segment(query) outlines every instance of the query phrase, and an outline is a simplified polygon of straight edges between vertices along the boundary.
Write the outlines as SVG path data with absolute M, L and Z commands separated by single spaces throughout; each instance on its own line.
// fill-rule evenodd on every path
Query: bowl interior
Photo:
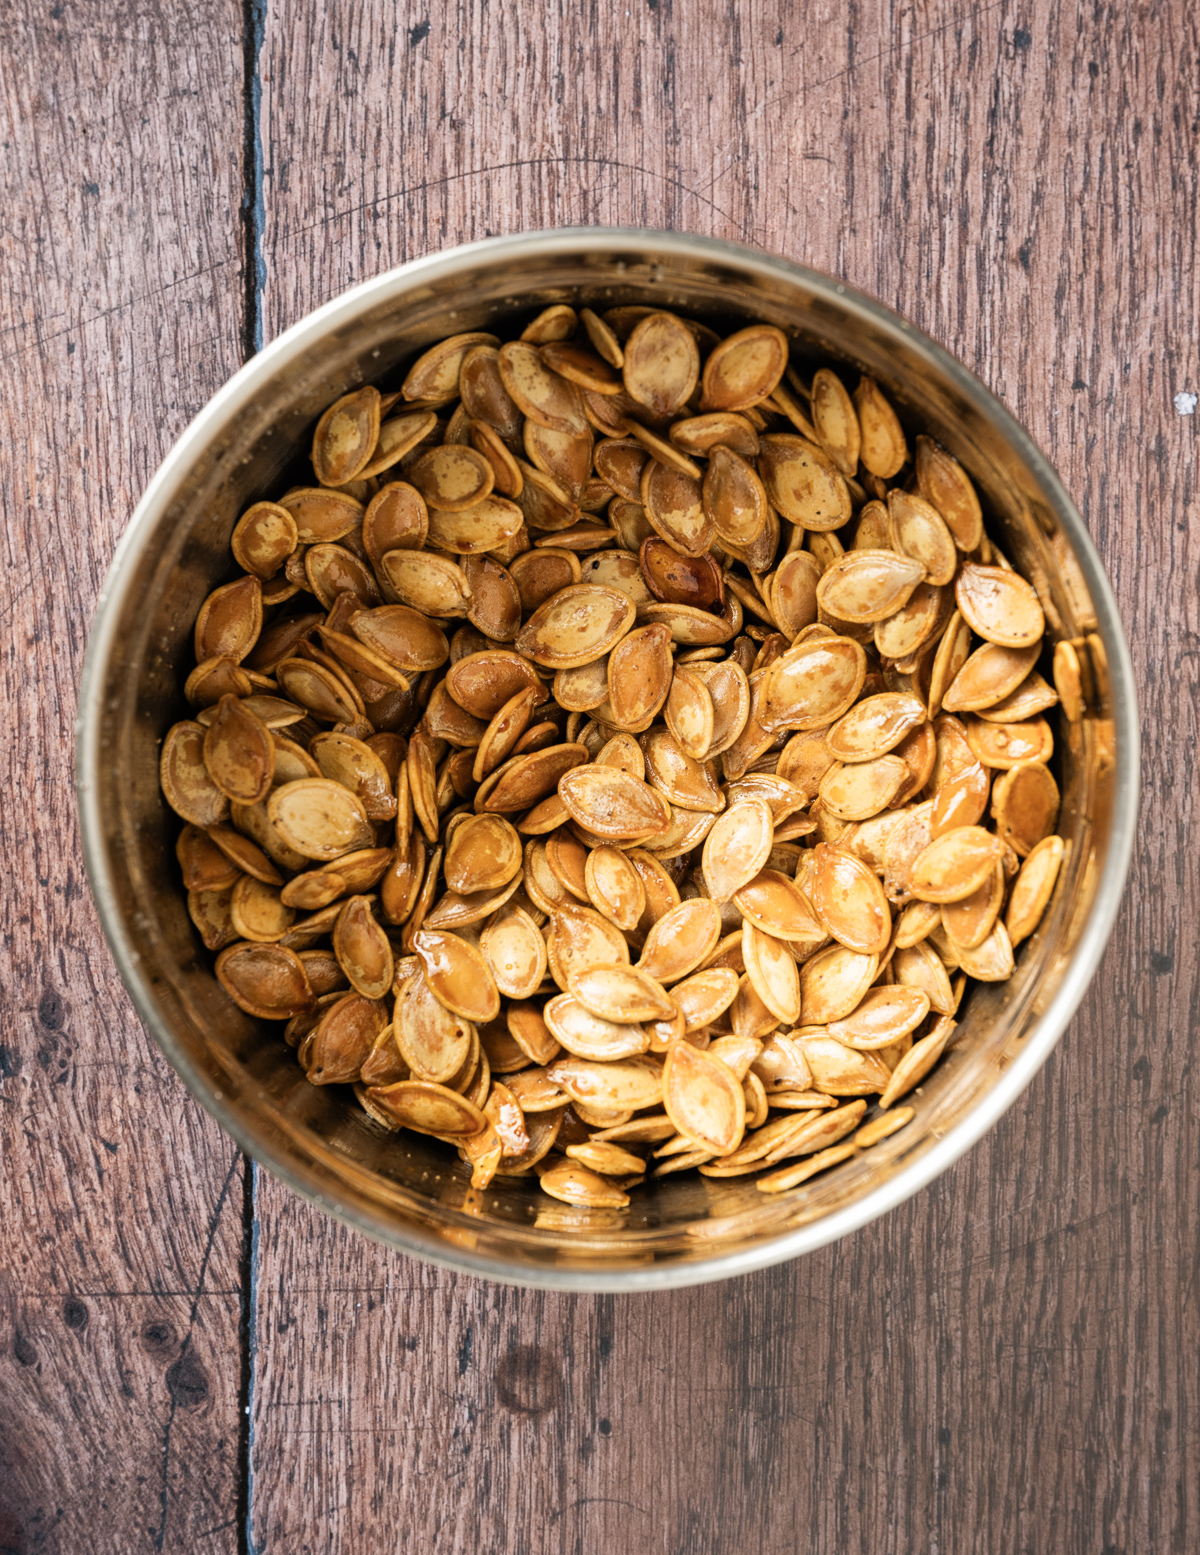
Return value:
M 1136 750 L 1130 698 L 1102 678 L 1105 663 L 1122 668 L 1126 653 L 1105 583 L 1076 512 L 1030 441 L 972 376 L 894 314 L 827 278 L 744 251 L 662 234 L 588 233 L 493 241 L 403 268 L 322 309 L 249 364 L 197 419 L 154 480 L 116 559 L 92 641 L 81 713 L 80 788 L 90 875 L 115 955 L 144 1018 L 195 1094 L 257 1157 L 316 1202 L 402 1249 L 502 1278 L 592 1288 L 685 1283 L 761 1265 L 829 1239 L 904 1197 L 976 1138 L 1036 1070 L 1075 1005 L 1104 941 L 1123 877 Z M 158 793 L 158 746 L 169 724 L 189 713 L 182 696 L 196 611 L 207 592 L 233 573 L 227 545 L 235 520 L 251 501 L 283 490 L 323 407 L 362 381 L 397 387 L 407 364 L 431 341 L 481 327 L 509 337 L 542 306 L 559 301 L 597 308 L 639 302 L 680 310 L 725 332 L 752 318 L 777 323 L 792 337 L 795 362 L 836 361 L 872 374 L 892 397 L 909 432 L 930 431 L 957 455 L 977 482 L 990 531 L 1041 594 L 1051 641 L 1092 634 L 1099 685 L 1081 724 L 1057 720 L 1055 758 L 1068 851 L 1053 903 L 1007 984 L 975 987 L 964 1004 L 953 1047 L 910 1101 L 917 1115 L 905 1130 L 792 1192 L 768 1199 L 750 1179 L 708 1180 L 691 1173 L 648 1182 L 625 1211 L 571 1209 L 512 1179 L 478 1193 L 450 1148 L 408 1133 L 386 1135 L 342 1089 L 310 1087 L 275 1024 L 250 1021 L 221 992 L 187 914 L 173 847 L 179 824 Z

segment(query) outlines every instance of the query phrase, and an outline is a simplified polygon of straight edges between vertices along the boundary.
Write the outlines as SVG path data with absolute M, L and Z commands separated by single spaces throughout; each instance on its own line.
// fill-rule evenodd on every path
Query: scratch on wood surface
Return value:
M 210 1218 L 204 1248 L 189 1314 L 188 1323 L 179 1355 L 172 1369 L 183 1367 L 191 1353 L 192 1339 L 208 1266 L 230 1186 L 242 1162 L 242 1156 L 234 1153 Z M 178 1403 L 178 1390 L 172 1386 L 167 1418 L 163 1431 L 161 1466 L 160 1511 L 160 1523 L 153 1536 L 155 1550 L 163 1550 L 169 1511 L 169 1476 L 172 1436 Z

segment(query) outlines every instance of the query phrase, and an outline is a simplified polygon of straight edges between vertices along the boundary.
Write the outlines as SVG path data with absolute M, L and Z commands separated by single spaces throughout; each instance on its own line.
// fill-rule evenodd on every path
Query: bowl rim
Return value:
M 842 280 L 747 245 L 692 234 L 639 227 L 566 227 L 486 238 L 413 259 L 349 289 L 303 317 L 252 357 L 203 406 L 163 458 L 118 543 L 97 600 L 81 677 L 76 720 L 75 780 L 87 877 L 111 953 L 140 1018 L 188 1090 L 245 1153 L 319 1208 L 388 1247 L 454 1271 L 507 1284 L 574 1292 L 646 1292 L 698 1285 L 762 1270 L 811 1252 L 868 1224 L 927 1186 L 989 1131 L 1025 1089 L 1053 1050 L 1097 969 L 1121 903 L 1136 833 L 1140 775 L 1140 739 L 1133 667 L 1112 589 L 1086 526 L 1053 467 L 1021 424 L 977 377 L 945 348 L 890 307 Z M 853 1203 L 757 1245 L 651 1265 L 608 1269 L 600 1262 L 572 1268 L 513 1263 L 456 1247 L 411 1225 L 400 1228 L 356 1205 L 334 1204 L 306 1171 L 259 1136 L 196 1065 L 158 1012 L 117 910 L 99 810 L 99 771 L 105 671 L 133 576 L 126 562 L 143 548 L 192 465 L 218 431 L 284 363 L 317 344 L 326 333 L 415 286 L 444 280 L 477 261 L 523 261 L 545 254 L 611 254 L 632 249 L 737 268 L 749 277 L 774 278 L 802 286 L 870 323 L 903 333 L 1018 450 L 1050 503 L 1088 586 L 1108 664 L 1115 759 L 1109 844 L 1085 926 L 1055 994 L 1023 1038 L 1020 1050 L 968 1115 L 923 1153 Z

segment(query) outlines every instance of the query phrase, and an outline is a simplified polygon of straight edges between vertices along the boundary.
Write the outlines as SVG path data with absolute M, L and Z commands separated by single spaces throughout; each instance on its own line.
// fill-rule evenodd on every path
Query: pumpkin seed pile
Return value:
M 328 407 L 312 439 L 312 482 L 250 506 L 231 536 L 239 575 L 206 598 L 195 625 L 195 666 L 184 688 L 194 713 L 166 735 L 161 787 L 185 825 L 177 848 L 192 917 L 227 993 L 249 1015 L 279 1022 L 312 1084 L 348 1084 L 377 1125 L 431 1135 L 456 1147 L 476 1185 L 534 1174 L 546 1193 L 571 1205 L 624 1207 L 634 1183 L 694 1167 L 713 1178 L 755 1173 L 764 1192 L 787 1189 L 903 1127 L 913 1109 L 896 1107 L 941 1057 L 969 980 L 1002 981 L 1049 903 L 1063 855 L 1049 711 L 1059 698 L 1038 672 L 1045 621 L 1037 595 L 988 538 L 972 480 L 935 440 L 908 436 L 879 385 L 826 368 L 801 376 L 781 329 L 754 323 L 725 338 L 670 312 L 623 306 L 602 315 L 559 305 L 542 312 L 515 341 L 462 333 L 425 351 L 395 392 L 364 386 Z

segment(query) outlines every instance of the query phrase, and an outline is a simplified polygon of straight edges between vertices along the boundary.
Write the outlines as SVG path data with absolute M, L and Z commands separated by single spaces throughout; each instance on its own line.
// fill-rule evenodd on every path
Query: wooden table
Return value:
M 1137 4 L 716 0 L 331 5 L 225 0 L 10 0 L 0 11 L 3 93 L 0 481 L 4 513 L 0 992 L 0 1551 L 417 1551 L 952 1552 L 1159 1555 L 1200 1546 L 1198 979 L 1197 673 L 1200 662 L 1198 432 L 1183 392 L 1200 392 L 1200 35 L 1194 6 Z M 245 1160 L 185 1092 L 138 1024 L 104 946 L 82 875 L 70 784 L 75 690 L 96 590 L 138 493 L 189 419 L 257 345 L 348 285 L 415 255 L 490 233 L 571 223 L 643 223 L 744 240 L 840 274 L 896 306 L 962 356 L 1032 430 L 1079 501 L 1118 590 L 1143 696 L 1145 806 L 1132 883 L 1108 955 L 1078 1017 L 1036 1082 L 991 1135 L 930 1189 L 873 1227 L 798 1263 L 733 1283 L 649 1298 L 563 1297 L 490 1287 L 396 1257 L 322 1218 Z

